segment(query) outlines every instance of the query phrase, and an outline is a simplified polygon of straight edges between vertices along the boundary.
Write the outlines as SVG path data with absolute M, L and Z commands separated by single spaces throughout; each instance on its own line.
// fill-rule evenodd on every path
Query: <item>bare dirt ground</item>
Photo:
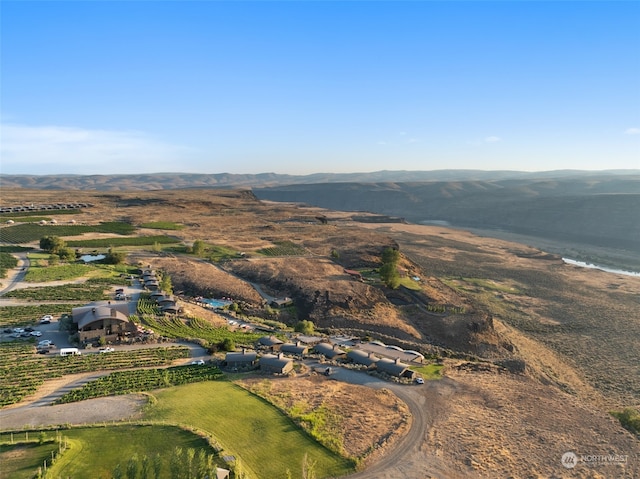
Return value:
M 240 381 L 242 386 L 267 398 L 284 411 L 296 406 L 307 412 L 323 407 L 327 408 L 336 415 L 332 436 L 339 438 L 344 447 L 344 452 L 348 457 L 359 458 L 369 457 L 374 452 L 376 457 L 393 447 L 394 443 L 408 431 L 410 420 L 410 413 L 406 405 L 387 389 L 376 389 L 330 380 L 318 375 L 303 377 L 275 379 L 252 378 Z

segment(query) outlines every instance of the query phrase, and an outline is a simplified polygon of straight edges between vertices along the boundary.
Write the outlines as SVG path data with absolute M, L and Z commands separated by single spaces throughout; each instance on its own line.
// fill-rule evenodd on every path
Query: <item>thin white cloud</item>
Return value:
M 629 128 L 623 132 L 627 135 L 640 135 L 640 128 L 631 127 L 633 128 Z
M 485 143 L 493 143 L 500 142 L 501 140 L 501 138 L 496 136 L 488 136 L 490 137 L 486 137 L 484 140 Z
M 141 132 L 129 131 L 94 130 L 71 127 L 51 126 L 31 126 L 16 124 L 3 124 L 0 131 L 1 135 L 0 150 L 2 161 L 1 172 L 7 174 L 31 173 L 36 174 L 65 173 L 91 174 L 104 173 L 135 173 L 155 171 L 178 171 L 185 163 L 186 159 L 195 153 L 193 149 L 164 142 Z

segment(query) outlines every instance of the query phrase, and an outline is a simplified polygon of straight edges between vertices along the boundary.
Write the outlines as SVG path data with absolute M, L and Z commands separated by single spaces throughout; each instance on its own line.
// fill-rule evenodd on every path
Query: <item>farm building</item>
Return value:
M 347 359 L 351 360 L 353 363 L 363 365 L 369 368 L 373 368 L 379 360 L 381 359 L 371 353 L 368 353 L 361 350 L 355 349 L 347 352 Z
M 258 343 L 260 346 L 268 348 L 272 351 L 278 351 L 283 343 L 284 342 L 274 336 L 264 336 L 258 339 Z
M 259 362 L 259 366 L 262 371 L 278 374 L 286 374 L 292 371 L 294 365 L 293 360 L 289 358 L 285 358 L 281 352 L 279 355 L 266 354 L 260 358 Z
M 181 308 L 176 304 L 164 303 L 166 304 L 160 305 L 160 312 L 164 314 L 177 314 L 181 312 Z
M 325 342 L 322 342 L 317 344 L 313 347 L 314 351 L 323 355 L 329 359 L 335 360 L 340 359 L 344 359 L 346 356 L 346 352 L 338 347 L 337 345 L 333 345 Z
M 135 324 L 129 321 L 129 306 L 126 302 L 117 304 L 101 305 L 92 305 L 74 308 L 71 313 L 73 322 L 77 324 L 78 328 L 80 341 L 92 340 L 103 337 L 108 341 L 114 341 L 127 335 L 135 334 L 137 330 Z
M 284 308 L 293 305 L 293 301 L 292 299 L 288 297 L 283 297 L 285 298 L 277 298 L 273 300 L 270 302 L 270 306 L 274 308 Z
M 292 343 L 286 343 L 281 345 L 280 350 L 281 352 L 298 356 L 303 356 L 308 354 L 308 347 L 303 344 L 299 341 L 294 344 Z
M 400 362 L 398 359 L 394 360 L 383 358 L 376 363 L 376 367 L 378 371 L 383 372 L 391 376 L 400 377 L 413 378 L 416 373 L 410 370 L 408 365 Z
M 225 357 L 225 361 L 228 367 L 233 368 L 243 369 L 247 369 L 252 367 L 256 365 L 257 359 L 257 353 L 254 351 L 248 351 L 244 349 L 240 352 L 228 352 Z
M 324 338 L 319 336 L 298 335 L 295 339 L 299 342 L 303 343 L 307 345 L 313 345 L 318 343 L 322 341 Z

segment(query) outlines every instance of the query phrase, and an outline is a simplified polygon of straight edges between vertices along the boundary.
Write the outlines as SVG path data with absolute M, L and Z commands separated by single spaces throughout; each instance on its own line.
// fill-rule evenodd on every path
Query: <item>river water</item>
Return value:
M 610 268 L 579 261 L 578 261 L 563 257 L 562 259 L 565 263 L 576 266 L 588 268 L 595 269 L 611 273 L 640 277 L 640 272 L 628 271 Z

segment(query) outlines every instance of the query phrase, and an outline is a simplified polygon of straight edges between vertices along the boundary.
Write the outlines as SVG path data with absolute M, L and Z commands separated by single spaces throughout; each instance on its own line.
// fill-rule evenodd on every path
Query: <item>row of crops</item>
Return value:
M 136 228 L 128 223 L 120 222 L 105 222 L 97 225 L 42 225 L 30 223 L 16 224 L 16 225 L 4 227 L 0 229 L 0 242 L 20 244 L 27 243 L 40 240 L 43 236 L 74 236 L 92 232 L 111 233 L 122 235 L 132 234 Z
M 235 344 L 248 345 L 255 343 L 262 335 L 256 333 L 241 331 L 231 331 L 225 327 L 215 327 L 205 320 L 198 318 L 191 318 L 186 320 L 173 316 L 162 316 L 144 315 L 139 318 L 142 324 L 146 327 L 153 330 L 156 334 L 170 338 L 191 339 L 197 338 L 209 344 L 220 344 L 227 340 L 233 341 Z
M 113 238 L 93 239 L 68 241 L 67 245 L 73 248 L 77 247 L 92 248 L 105 248 L 123 246 L 148 246 L 158 244 L 169 244 L 180 243 L 179 239 L 164 235 L 157 235 L 153 236 L 141 236 L 131 237 Z
M 40 301 L 97 301 L 109 299 L 105 292 L 105 285 L 95 285 L 84 283 L 78 284 L 69 284 L 58 286 L 48 286 L 33 288 L 16 289 L 5 294 L 3 297 L 21 299 L 36 299 Z
M 81 304 L 61 303 L 55 304 L 36 304 L 13 306 L 6 306 L 0 307 L 0 327 L 24 325 L 36 323 L 43 315 L 50 314 L 54 316 L 71 313 L 72 308 L 79 306 Z
M 60 404 L 80 401 L 88 399 L 112 395 L 127 394 L 192 383 L 218 379 L 224 374 L 214 365 L 187 365 L 167 368 L 144 369 L 115 372 L 90 382 L 78 389 L 70 391 L 57 400 L 55 404 Z
M 294 243 L 290 241 L 282 241 L 280 242 L 274 242 L 275 246 L 261 249 L 256 252 L 266 256 L 299 256 L 308 254 L 308 251 L 302 246 Z
M 17 258 L 16 258 L 9 253 L 5 252 L 0 252 L 0 278 L 6 277 L 7 271 L 16 267 L 18 262 Z
M 20 342 L 3 343 L 0 347 L 0 407 L 19 402 L 26 396 L 35 392 L 40 385 L 46 380 L 72 374 L 99 371 L 128 369 L 144 367 L 168 365 L 178 359 L 190 357 L 189 348 L 182 346 L 150 348 L 127 351 L 119 351 L 106 354 L 92 354 L 62 357 L 45 357 L 37 356 L 33 345 Z

